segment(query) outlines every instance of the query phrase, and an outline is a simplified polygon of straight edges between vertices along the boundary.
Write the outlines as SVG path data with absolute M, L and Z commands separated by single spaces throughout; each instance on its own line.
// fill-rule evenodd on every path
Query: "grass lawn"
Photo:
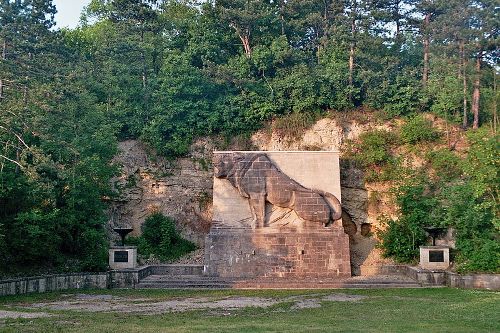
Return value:
M 43 312 L 51 316 L 46 318 L 0 319 L 0 332 L 116 332 L 120 333 L 133 332 L 289 332 L 297 333 L 308 332 L 500 332 L 500 292 L 495 292 L 438 288 L 432 289 L 337 290 L 286 291 L 258 290 L 183 291 L 167 290 L 108 290 L 76 291 L 0 298 L 0 310 L 31 312 Z M 97 310 L 100 303 L 112 307 L 118 304 L 130 307 L 145 303 L 153 308 L 164 302 L 178 301 L 183 302 L 187 300 L 192 304 L 222 300 L 242 301 L 271 302 L 267 307 L 250 306 L 237 308 L 226 307 L 194 308 L 179 312 L 161 311 L 151 315 L 146 312 Z M 69 299 L 77 307 L 86 302 L 97 307 L 88 309 L 57 309 L 50 306 L 54 302 L 64 307 Z M 79 304 L 78 297 L 83 299 Z

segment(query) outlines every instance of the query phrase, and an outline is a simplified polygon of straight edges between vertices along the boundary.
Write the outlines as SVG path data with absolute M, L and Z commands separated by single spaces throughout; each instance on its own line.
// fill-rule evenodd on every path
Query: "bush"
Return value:
M 415 261 L 418 256 L 420 246 L 425 245 L 427 237 L 424 231 L 424 227 L 429 226 L 436 226 L 436 222 L 440 223 L 439 219 L 434 218 L 434 208 L 437 202 L 432 192 L 431 184 L 428 183 L 424 175 L 416 175 L 395 190 L 400 216 L 398 220 L 386 220 L 387 228 L 383 231 L 379 232 L 378 234 L 382 242 L 379 246 L 383 249 L 384 256 L 393 258 L 399 262 L 410 263 Z
M 414 226 L 406 219 L 403 218 L 399 220 L 386 220 L 386 230 L 378 232 L 378 236 L 382 242 L 380 243 L 379 247 L 383 249 L 383 256 L 393 258 L 396 262 L 403 263 L 410 263 L 414 262 L 419 254 L 419 246 L 424 245 L 427 238 L 423 230 Z
M 370 132 L 366 132 L 360 135 L 358 142 L 352 143 L 348 146 L 347 156 L 360 163 L 363 167 L 382 166 L 388 163 L 392 158 L 390 151 L 391 146 L 394 144 L 397 138 L 394 134 L 384 130 L 375 130 Z
M 436 173 L 437 176 L 443 179 L 450 180 L 460 177 L 463 171 L 461 166 L 462 160 L 454 153 L 447 149 L 440 149 L 433 151 L 429 152 L 426 157 L 429 159 L 431 166 Z
M 422 142 L 431 142 L 437 140 L 439 137 L 438 133 L 433 129 L 431 121 L 424 119 L 421 115 L 417 115 L 408 119 L 408 120 L 401 128 L 401 139 L 404 143 L 409 144 L 414 144 Z
M 391 118 L 403 115 L 407 115 L 417 111 L 420 106 L 422 97 L 421 90 L 421 83 L 414 77 L 413 73 L 406 73 L 403 75 L 398 75 L 394 83 L 390 84 L 387 88 L 384 110 L 386 117 Z
M 272 130 L 279 136 L 283 138 L 297 139 L 303 135 L 305 131 L 315 123 L 318 118 L 318 114 L 311 112 L 306 112 L 304 113 L 292 113 L 288 115 L 275 119 L 272 124 Z
M 461 120 L 461 114 L 463 105 L 462 84 L 461 79 L 455 75 L 451 75 L 443 78 L 434 78 L 429 81 L 428 88 L 429 93 L 433 98 L 431 109 L 432 112 L 448 119 L 452 119 L 457 122 Z
M 460 244 L 460 253 L 456 258 L 459 273 L 460 272 L 475 272 L 498 273 L 500 272 L 500 244 L 499 240 L 481 238 L 477 238 L 472 240 L 468 240 L 465 244 Z
M 126 244 L 133 245 L 137 245 L 139 253 L 147 257 L 154 255 L 158 257 L 162 260 L 174 260 L 196 249 L 196 247 L 193 243 L 182 238 L 178 233 L 176 229 L 174 220 L 158 212 L 147 217 L 142 227 L 142 236 L 135 238 L 129 238 Z

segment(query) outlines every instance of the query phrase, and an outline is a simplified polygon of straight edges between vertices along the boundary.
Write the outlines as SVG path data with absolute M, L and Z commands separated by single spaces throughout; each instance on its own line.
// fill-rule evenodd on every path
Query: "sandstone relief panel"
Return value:
M 250 224 L 254 228 L 270 227 L 272 220 L 266 219 L 266 203 L 292 211 L 305 222 L 312 222 L 318 225 L 328 226 L 335 221 L 341 218 L 342 212 L 339 200 L 331 193 L 315 189 L 306 188 L 282 172 L 278 168 L 265 153 L 244 153 L 233 152 L 229 153 L 216 153 L 214 157 L 214 177 L 221 179 L 226 179 L 238 192 L 240 196 L 247 199 L 252 217 Z
M 206 271 L 208 275 L 232 278 L 343 278 L 351 275 L 349 247 L 349 237 L 342 226 L 342 211 L 340 203 L 340 176 L 338 152 L 214 152 L 214 174 L 213 223 L 205 242 L 205 257 Z
M 226 225 L 227 227 L 278 228 L 288 227 L 295 228 L 328 226 L 334 223 L 341 226 L 340 187 L 338 153 L 333 152 L 214 152 L 214 223 Z

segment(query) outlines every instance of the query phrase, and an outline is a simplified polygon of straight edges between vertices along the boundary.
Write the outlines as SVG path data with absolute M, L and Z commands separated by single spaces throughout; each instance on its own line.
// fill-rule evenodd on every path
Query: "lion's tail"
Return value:
M 342 215 L 342 210 L 341 205 L 337 197 L 332 194 L 328 192 L 318 190 L 317 192 L 323 196 L 328 203 L 332 211 L 331 212 L 331 219 L 334 221 L 340 219 Z

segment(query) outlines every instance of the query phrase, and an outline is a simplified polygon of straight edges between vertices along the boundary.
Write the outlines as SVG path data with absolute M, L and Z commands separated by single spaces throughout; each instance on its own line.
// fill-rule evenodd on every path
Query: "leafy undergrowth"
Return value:
M 240 309 L 202 309 L 180 312 L 168 312 L 157 314 L 87 312 L 70 310 L 56 311 L 40 308 L 52 317 L 33 319 L 7 319 L 0 323 L 0 331 L 5 332 L 190 332 L 331 332 L 335 331 L 362 332 L 490 332 L 500 331 L 500 322 L 496 311 L 500 304 L 500 293 L 494 292 L 441 288 L 443 289 L 414 289 L 291 291 L 282 290 L 274 291 L 265 290 L 245 291 L 231 290 L 209 291 L 177 291 L 157 290 L 139 291 L 135 290 L 91 291 L 87 294 L 98 295 L 104 293 L 128 299 L 132 303 L 146 299 L 153 301 L 193 299 L 216 300 L 231 297 L 257 297 L 278 300 L 278 303 L 267 308 L 247 307 Z M 54 293 L 54 294 L 7 297 L 0 299 L 0 310 L 10 306 L 18 310 L 32 303 L 64 300 L 68 293 Z M 290 299 L 294 297 L 310 298 L 326 296 L 332 294 L 342 294 L 366 296 L 356 302 L 322 301 L 320 307 L 312 308 L 294 308 Z

